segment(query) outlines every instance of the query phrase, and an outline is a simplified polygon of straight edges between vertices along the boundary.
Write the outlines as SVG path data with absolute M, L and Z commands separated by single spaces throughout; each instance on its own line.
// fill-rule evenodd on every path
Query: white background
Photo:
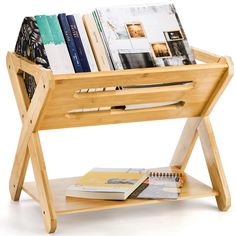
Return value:
M 235 104 L 235 79 L 233 78 L 211 115 L 212 122 L 232 196 L 232 206 L 228 212 L 218 212 L 214 198 L 210 198 L 145 206 L 109 210 L 91 213 L 68 215 L 58 217 L 57 235 L 175 235 L 226 234 L 227 231 L 231 231 L 231 235 L 235 235 L 236 206 L 235 200 L 236 193 L 235 182 L 236 178 L 235 165 L 235 123 L 236 119 Z M 148 167 L 167 166 L 173 153 L 185 120 L 171 120 L 169 121 L 159 121 L 69 129 L 40 132 L 49 178 L 82 175 L 93 167 Z M 63 1 L 42 0 L 38 1 L 23 0 L 19 1 L 8 0 L 0 3 L 0 106 L 1 110 L 0 127 L 0 235 L 41 235 L 45 234 L 43 222 L 39 208 L 27 195 L 22 194 L 21 201 L 16 203 L 11 202 L 8 190 L 8 182 L 21 127 L 18 111 L 5 64 L 5 57 L 8 50 L 13 51 L 23 17 L 41 14 L 56 14 L 61 12 L 72 13 L 88 13 L 96 7 L 151 2 L 143 0 L 121 0 L 112 2 L 103 0 L 89 0 L 81 1 L 77 0 Z M 234 1 L 193 1 L 173 0 L 191 45 L 214 52 L 220 55 L 229 55 L 236 59 L 235 35 L 235 12 Z M 202 151 L 198 142 L 187 169 L 191 174 L 208 184 L 210 183 Z M 32 181 L 33 175 L 30 170 L 26 178 Z

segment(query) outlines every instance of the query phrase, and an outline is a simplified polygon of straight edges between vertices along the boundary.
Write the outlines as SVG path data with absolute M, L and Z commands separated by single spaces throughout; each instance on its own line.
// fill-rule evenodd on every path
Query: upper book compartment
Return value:
M 152 68 L 146 68 L 114 71 L 82 73 L 77 74 L 53 75 L 51 71 L 33 63 L 22 57 L 9 52 L 7 56 L 7 64 L 14 90 L 20 112 L 23 117 L 27 112 L 27 118 L 36 130 L 52 129 L 83 126 L 109 124 L 164 119 L 204 116 L 209 114 L 233 75 L 233 66 L 229 57 L 220 57 L 200 50 L 194 49 L 196 59 L 204 62 L 206 64 Z M 154 102 L 164 104 L 159 106 L 151 108 L 142 108 L 130 110 L 126 110 L 114 108 L 108 111 L 81 112 L 80 108 L 86 108 L 110 106 L 117 106 L 131 104 L 145 104 Z M 37 84 L 35 93 L 30 104 L 27 100 L 27 92 L 22 84 L 24 72 L 32 75 L 36 78 Z M 81 93 L 80 90 L 86 88 L 98 88 L 103 87 L 144 85 L 157 84 L 162 86 L 134 88 L 124 90 L 101 91 L 88 93 Z
M 15 48 L 15 53 L 8 53 L 7 64 L 22 118 L 27 114 L 30 124 L 34 124 L 35 129 L 48 129 L 139 121 L 150 120 L 201 116 L 209 114 L 232 75 L 232 64 L 230 58 L 217 56 L 200 50 L 191 50 L 181 23 L 175 9 L 172 4 L 151 6 L 141 6 L 97 9 L 91 14 L 82 16 L 61 14 L 48 16 L 43 15 L 25 18 L 22 24 Z M 196 64 L 195 58 L 205 64 Z

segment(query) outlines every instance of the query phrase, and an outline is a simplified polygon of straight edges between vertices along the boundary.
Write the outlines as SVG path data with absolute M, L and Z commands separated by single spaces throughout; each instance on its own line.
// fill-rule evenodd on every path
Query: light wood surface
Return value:
M 220 210 L 227 210 L 230 205 L 230 196 L 226 180 L 210 122 L 207 117 L 210 113 L 228 84 L 233 74 L 233 63 L 229 57 L 222 57 L 194 48 L 195 57 L 206 64 L 125 70 L 121 71 L 96 72 L 62 75 L 53 75 L 51 71 L 46 69 L 10 52 L 7 55 L 7 66 L 22 122 L 22 127 L 9 184 L 11 198 L 15 201 L 19 200 L 22 188 L 33 198 L 39 202 L 43 216 L 47 232 L 54 232 L 57 225 L 57 214 L 64 214 L 120 207 L 163 202 L 167 200 L 141 200 L 113 201 L 65 199 L 65 188 L 74 182 L 74 178 L 54 180 L 49 182 L 40 142 L 38 131 L 52 129 L 130 122 L 177 118 L 188 118 L 170 165 L 173 168 L 185 169 L 198 136 L 200 137 L 208 168 L 212 183 L 213 189 L 188 176 L 179 200 L 211 196 L 216 196 L 217 203 Z M 107 111 L 75 112 L 75 108 L 81 111 L 81 108 L 85 110 L 98 107 L 109 107 L 123 105 L 154 103 L 158 102 L 174 102 L 174 104 L 155 107 L 130 110 L 114 109 Z M 78 93 L 81 89 L 102 88 L 120 86 L 133 86 L 146 84 L 162 84 L 158 87 L 136 88 L 119 91 L 109 91 L 86 93 Z M 35 77 L 37 85 L 33 98 L 30 103 L 23 82 L 23 75 L 24 71 Z M 35 176 L 35 183 L 24 183 L 25 175 L 28 165 L 29 158 L 31 159 Z
M 193 53 L 195 58 L 200 61 L 207 63 L 215 63 L 219 62 L 219 61 L 221 57 L 213 53 L 208 52 L 197 48 L 192 47 Z
M 40 203 L 42 215 L 44 219 L 45 227 L 48 233 L 53 233 L 56 229 L 57 223 L 56 214 L 52 200 L 52 196 L 51 189 L 49 186 L 49 182 L 48 179 L 42 151 L 39 137 L 38 132 L 33 132 L 29 141 L 29 149 L 31 157 L 31 160 L 35 178 L 35 180 L 37 188 L 37 194 L 38 192 L 37 198 Z
M 203 150 L 205 157 L 209 173 L 211 179 L 212 185 L 215 190 L 219 192 L 219 194 L 216 198 L 217 203 L 220 210 L 225 211 L 230 207 L 231 203 L 231 199 L 229 190 L 224 172 L 219 153 L 214 134 L 209 118 L 210 117 L 204 117 L 201 122 L 198 128 L 198 132 Z
M 50 180 L 50 185 L 52 189 L 53 198 L 53 202 L 55 207 L 56 213 L 60 215 L 63 214 L 77 213 L 80 212 L 93 211 L 106 209 L 139 205 L 160 203 L 168 201 L 174 201 L 169 199 L 156 200 L 138 199 L 129 199 L 125 201 L 98 200 L 88 199 L 66 198 L 65 193 L 67 187 L 75 182 L 77 178 L 66 178 L 64 179 Z M 178 199 L 179 200 L 198 198 L 216 196 L 218 193 L 208 186 L 202 183 L 190 176 L 186 174 L 186 182 Z M 23 188 L 25 192 L 29 194 L 33 198 L 38 201 L 37 189 L 34 182 L 25 183 Z
M 170 166 L 174 166 L 184 171 L 186 167 L 197 139 L 198 135 L 197 134 L 197 129 L 200 123 L 202 118 L 200 117 L 193 117 L 195 118 L 191 118 L 187 119 L 187 120 L 178 143 L 171 161 Z

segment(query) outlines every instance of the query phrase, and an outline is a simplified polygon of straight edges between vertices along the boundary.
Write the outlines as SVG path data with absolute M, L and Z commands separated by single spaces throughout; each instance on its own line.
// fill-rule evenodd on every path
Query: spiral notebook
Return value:
M 176 172 L 171 171 L 163 172 L 156 171 L 152 171 L 150 172 L 149 173 L 149 177 L 135 190 L 129 197 L 129 198 L 136 199 L 176 199 L 178 198 L 182 188 L 184 184 L 184 173 L 176 171 Z

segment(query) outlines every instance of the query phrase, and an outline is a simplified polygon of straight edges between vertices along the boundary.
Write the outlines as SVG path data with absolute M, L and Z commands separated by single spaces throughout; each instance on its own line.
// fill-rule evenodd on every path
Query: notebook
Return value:
M 129 198 L 136 199 L 176 199 L 178 198 L 182 188 L 184 184 L 184 174 L 181 172 L 168 171 L 164 172 L 155 171 L 151 171 L 148 178 L 129 196 Z

